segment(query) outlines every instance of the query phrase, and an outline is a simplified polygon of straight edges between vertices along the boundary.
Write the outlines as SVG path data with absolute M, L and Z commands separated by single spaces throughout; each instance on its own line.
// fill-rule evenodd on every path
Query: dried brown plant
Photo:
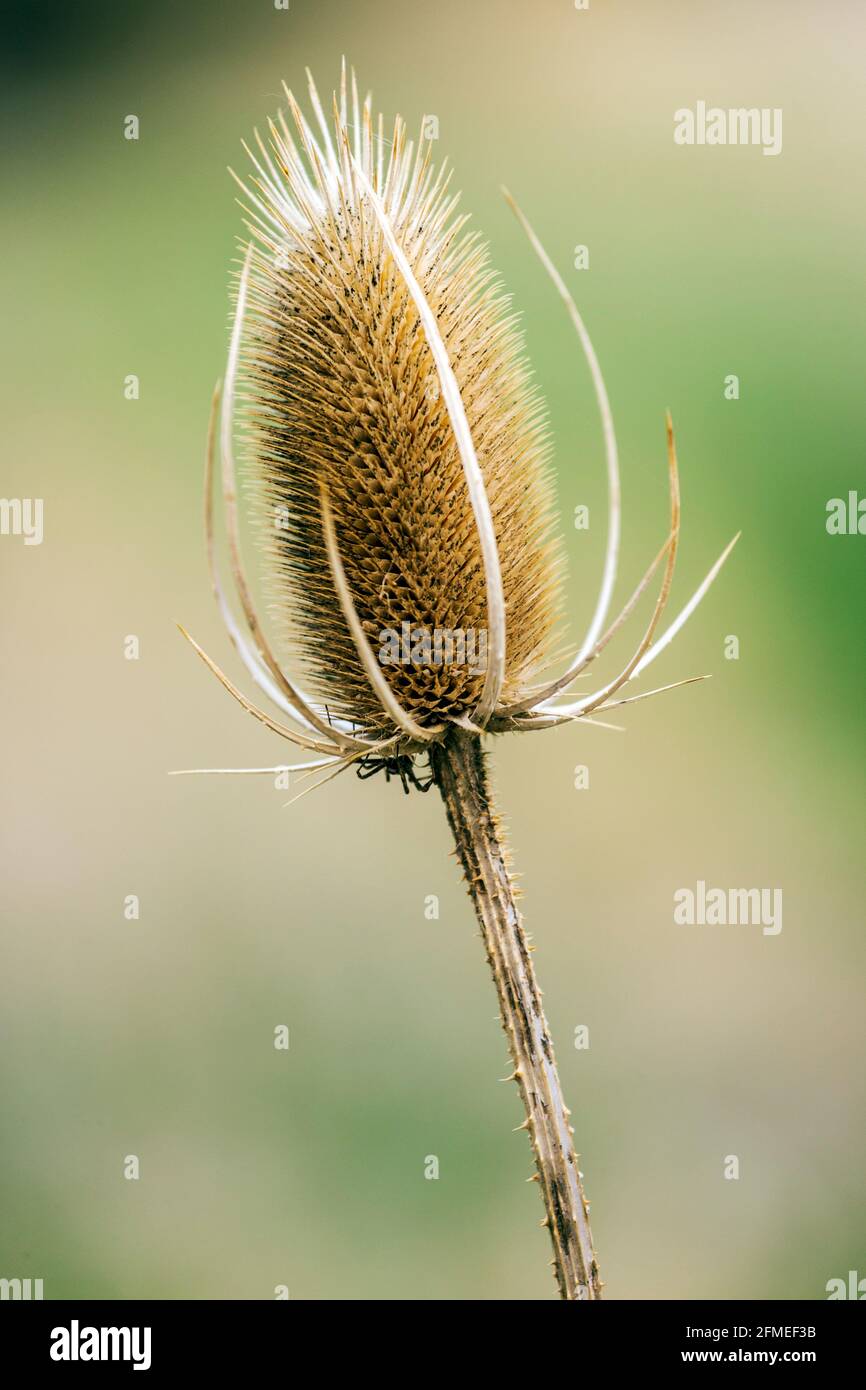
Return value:
M 434 169 L 430 140 L 412 143 L 400 118 L 389 134 L 344 67 L 330 122 L 310 77 L 311 123 L 285 90 L 294 133 L 282 113 L 250 156 L 255 170 L 243 187 L 249 235 L 236 283 L 235 314 L 224 387 L 215 391 L 207 445 L 206 526 L 209 562 L 216 598 L 241 662 L 280 717 L 252 703 L 195 643 L 196 650 L 237 700 L 276 733 L 316 757 L 295 767 L 327 777 L 354 766 L 363 777 L 381 770 L 410 786 L 439 788 L 484 939 L 526 1118 L 562 1299 L 597 1299 L 602 1290 L 571 1127 L 498 821 L 493 811 L 481 736 L 572 723 L 658 692 L 616 697 L 672 640 L 719 572 L 733 540 L 676 619 L 656 637 L 670 591 L 680 527 L 678 475 L 672 428 L 668 417 L 669 534 L 617 619 L 605 626 L 616 577 L 620 529 L 620 491 L 615 436 L 604 382 L 588 335 L 568 290 L 517 207 L 511 204 L 574 323 L 593 378 L 604 434 L 609 487 L 608 543 L 600 591 L 588 633 L 561 676 L 544 682 L 563 606 L 561 554 L 553 520 L 550 450 L 543 403 L 532 382 L 517 321 L 477 234 L 466 232 L 445 166 Z M 660 566 L 662 582 L 642 639 L 618 674 L 581 700 L 565 694 L 629 618 Z M 242 562 L 234 452 L 238 441 L 250 479 L 275 642 L 265 633 Z M 385 658 L 383 635 L 403 632 L 406 623 L 412 634 L 449 633 L 451 657 L 467 634 L 483 635 L 484 660 Z M 234 617 L 217 571 L 211 497 L 218 434 L 230 565 L 247 631 Z M 299 656 L 308 690 L 287 674 L 289 653 Z

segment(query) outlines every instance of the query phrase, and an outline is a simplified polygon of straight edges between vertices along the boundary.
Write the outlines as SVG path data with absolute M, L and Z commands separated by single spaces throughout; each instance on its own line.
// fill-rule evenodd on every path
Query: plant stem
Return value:
M 529 1133 L 546 1214 L 545 1221 L 553 1246 L 553 1264 L 562 1300 L 601 1299 L 601 1283 L 593 1245 L 586 1202 L 573 1143 L 568 1110 L 564 1102 L 542 1000 L 508 868 L 507 852 L 492 803 L 480 737 L 456 728 L 444 743 L 433 745 L 431 761 L 484 940 L 499 999 L 501 1017 L 527 1118 L 523 1126 Z

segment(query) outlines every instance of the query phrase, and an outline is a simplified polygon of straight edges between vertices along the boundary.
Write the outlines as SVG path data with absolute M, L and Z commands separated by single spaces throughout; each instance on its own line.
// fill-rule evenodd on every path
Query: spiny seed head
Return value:
M 591 373 L 602 424 L 608 480 L 607 546 L 599 594 L 587 632 L 563 673 L 536 685 L 532 673 L 547 663 L 561 600 L 561 554 L 552 527 L 552 493 L 544 409 L 530 379 L 516 322 L 478 236 L 466 234 L 444 168 L 433 169 L 430 141 L 422 138 L 416 155 L 399 117 L 389 142 L 352 82 L 352 121 L 348 119 L 344 65 L 340 102 L 330 127 L 310 78 L 318 138 L 287 91 L 298 142 L 281 114 L 244 189 L 252 207 L 223 390 L 215 389 L 208 435 L 206 529 L 211 580 L 224 622 L 247 674 L 280 714 L 280 720 L 249 700 L 191 638 L 198 654 L 243 707 L 283 738 L 319 757 L 303 769 L 329 768 L 329 777 L 356 763 L 362 777 L 381 770 L 423 790 L 432 783 L 414 770 L 414 755 L 427 749 L 432 770 L 449 737 L 544 729 L 594 716 L 702 677 L 623 697 L 617 695 L 667 648 L 715 580 L 738 537 L 734 537 L 675 619 L 656 637 L 671 591 L 680 530 L 680 493 L 672 421 L 666 417 L 671 530 L 616 620 L 605 626 L 616 579 L 620 540 L 620 485 L 615 431 L 601 369 L 573 297 L 519 207 L 508 199 L 573 323 Z M 238 415 L 272 615 L 283 643 L 301 648 L 312 688 L 306 695 L 276 654 L 257 613 L 241 556 L 234 451 Z M 660 566 L 663 572 L 653 612 L 636 649 L 618 675 L 579 699 L 568 692 L 629 618 Z M 220 394 L 219 454 L 232 574 L 247 630 L 237 623 L 221 582 L 214 541 L 212 490 Z
M 280 117 L 246 187 L 253 241 L 247 264 L 236 390 L 244 462 L 252 487 L 269 605 L 280 641 L 301 650 L 315 698 L 334 714 L 368 730 L 388 732 L 392 726 L 366 672 L 341 603 L 323 529 L 323 494 L 354 609 L 383 675 L 406 713 L 425 729 L 472 715 L 481 697 L 488 654 L 487 574 L 477 518 L 436 364 L 417 305 L 388 245 L 374 195 L 433 314 L 453 370 L 489 502 L 505 607 L 505 663 L 501 701 L 517 698 L 549 650 L 560 607 L 561 561 L 553 528 L 549 447 L 543 403 L 531 380 L 518 324 L 477 233 L 467 233 L 444 167 L 434 169 L 431 141 L 421 138 L 415 153 L 399 117 L 387 141 L 368 100 L 349 117 L 345 97 L 328 123 L 313 89 L 317 136 L 287 93 L 297 133 Z

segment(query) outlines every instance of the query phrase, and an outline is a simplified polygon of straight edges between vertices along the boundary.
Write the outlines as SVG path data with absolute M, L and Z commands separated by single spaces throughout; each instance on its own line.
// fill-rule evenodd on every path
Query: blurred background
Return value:
M 852 0 L 612 3 L 381 0 L 113 5 L 18 5 L 3 16 L 2 496 L 44 498 L 44 544 L 1 538 L 3 731 L 0 1276 L 44 1278 L 46 1298 L 272 1298 L 278 1284 L 300 1299 L 548 1299 L 556 1296 L 516 1089 L 497 1082 L 508 1070 L 492 986 L 438 801 L 346 775 L 291 808 L 269 779 L 169 779 L 169 768 L 280 764 L 287 748 L 232 703 L 176 632 L 177 619 L 240 680 L 210 595 L 202 538 L 200 477 L 209 398 L 228 346 L 228 271 L 242 222 L 226 167 L 247 168 L 240 142 L 280 107 L 282 79 L 302 93 L 306 64 L 329 94 L 344 52 L 387 115 L 438 116 L 441 148 L 524 318 L 530 354 L 549 403 L 569 564 L 569 621 L 577 642 L 594 607 L 605 544 L 604 456 L 591 388 L 569 322 L 498 192 L 505 182 L 525 208 L 582 308 L 606 375 L 620 439 L 624 498 L 623 601 L 666 532 L 664 407 L 677 422 L 685 524 L 673 604 L 684 602 L 735 530 L 743 539 L 701 610 L 642 685 L 713 671 L 714 680 L 624 710 L 625 734 L 578 727 L 495 742 L 493 756 L 586 1182 L 603 1276 L 610 1298 L 824 1298 L 826 1281 L 866 1267 L 864 1194 L 863 845 L 864 537 L 826 534 L 826 501 L 866 489 L 864 421 L 864 10 Z M 783 108 L 783 153 L 674 145 L 673 110 L 696 104 Z M 674 926 L 673 892 L 697 883 L 784 890 L 784 928 Z M 613 676 L 643 628 L 639 617 L 604 664 Z M 590 507 L 590 530 L 573 529 L 576 505 Z M 122 136 L 127 115 L 140 117 L 139 141 Z M 278 1024 L 291 1030 L 288 1052 L 273 1048 Z M 140 377 L 140 399 L 124 399 L 127 375 Z M 574 269 L 575 246 L 589 247 L 589 270 Z M 740 1180 L 724 1179 L 726 1156 L 739 1157 Z M 589 790 L 574 790 L 576 765 L 589 768 Z M 727 375 L 739 376 L 739 400 L 724 399 Z M 139 1181 L 124 1178 L 126 1156 L 139 1157 Z

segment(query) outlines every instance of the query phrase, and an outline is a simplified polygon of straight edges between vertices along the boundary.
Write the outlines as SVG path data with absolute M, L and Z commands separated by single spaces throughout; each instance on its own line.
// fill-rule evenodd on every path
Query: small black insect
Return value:
M 432 771 L 428 769 L 419 776 L 416 770 L 413 757 L 407 754 L 401 754 L 388 757 L 368 754 L 360 762 L 356 770 L 357 776 L 362 780 L 366 780 L 380 772 L 384 771 L 388 783 L 392 777 L 399 777 L 405 793 L 409 794 L 411 786 L 425 794 L 436 781 Z

